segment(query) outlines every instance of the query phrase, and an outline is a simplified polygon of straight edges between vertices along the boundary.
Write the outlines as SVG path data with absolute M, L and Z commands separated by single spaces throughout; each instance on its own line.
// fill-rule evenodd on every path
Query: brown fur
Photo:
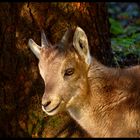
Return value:
M 88 119 L 84 122 L 86 120 L 85 119 L 81 121 L 83 121 L 83 127 L 86 126 L 85 128 L 93 137 L 140 137 L 140 84 L 139 86 L 140 80 L 140 66 L 137 66 L 125 69 L 118 69 L 105 67 L 94 59 L 93 58 L 93 63 L 89 69 L 88 78 L 90 92 L 89 90 L 87 100 L 89 106 L 86 107 L 87 110 L 89 108 L 90 112 L 88 117 L 89 117 L 91 122 L 91 126 L 90 126 L 90 121 L 89 124 Z M 87 122 L 89 126 L 84 125 L 86 124 Z M 74 101 L 78 102 L 76 99 Z

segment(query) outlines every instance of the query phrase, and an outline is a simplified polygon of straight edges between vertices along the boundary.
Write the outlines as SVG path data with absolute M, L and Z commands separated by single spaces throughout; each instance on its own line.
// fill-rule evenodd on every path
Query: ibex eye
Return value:
M 69 68 L 65 70 L 64 76 L 71 76 L 74 72 L 74 68 Z

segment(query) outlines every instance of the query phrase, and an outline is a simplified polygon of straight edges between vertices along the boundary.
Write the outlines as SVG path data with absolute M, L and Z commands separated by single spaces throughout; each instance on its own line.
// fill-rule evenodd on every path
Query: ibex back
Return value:
M 51 45 L 51 43 L 47 41 L 46 36 L 42 30 L 41 42 L 41 46 L 38 46 L 31 38 L 28 44 L 33 52 L 39 60 L 39 67 L 40 73 L 44 81 L 45 85 L 45 89 L 44 94 L 42 98 L 42 109 L 49 115 L 54 115 L 60 112 L 65 111 L 69 112 L 72 118 L 76 120 L 81 126 L 83 128 L 93 137 L 140 137 L 140 65 L 124 69 L 116 68 L 110 68 L 103 65 L 90 55 L 88 40 L 86 35 L 84 31 L 78 26 L 75 30 L 69 29 L 66 32 L 59 43 L 55 45 Z

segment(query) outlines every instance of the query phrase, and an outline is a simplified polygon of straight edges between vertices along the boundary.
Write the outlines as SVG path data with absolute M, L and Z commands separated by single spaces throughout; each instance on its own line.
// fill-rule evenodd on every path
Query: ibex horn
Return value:
M 47 42 L 46 36 L 44 30 L 42 30 L 41 33 L 41 47 L 48 47 L 49 45 L 48 40 Z
M 64 44 L 65 45 L 67 45 L 71 40 L 72 42 L 73 34 L 73 30 L 69 28 L 68 30 L 67 28 L 67 30 L 63 36 L 60 42 Z
M 39 59 L 40 55 L 40 51 L 41 47 L 35 43 L 32 39 L 29 39 L 28 44 L 28 45 L 37 58 Z

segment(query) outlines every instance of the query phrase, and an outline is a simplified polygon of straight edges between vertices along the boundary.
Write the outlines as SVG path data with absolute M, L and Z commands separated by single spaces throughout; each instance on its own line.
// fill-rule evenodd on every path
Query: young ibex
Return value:
M 68 29 L 58 44 L 52 46 L 47 40 L 44 32 L 42 30 L 41 39 L 41 47 L 36 44 L 31 38 L 28 43 L 28 44 L 33 52 L 39 60 L 39 67 L 40 73 L 45 83 L 45 90 L 44 94 L 42 98 L 42 109 L 49 115 L 54 115 L 62 111 L 68 111 L 72 118 L 76 120 L 92 137 L 140 137 L 140 65 L 128 68 L 123 69 L 119 68 L 110 68 L 105 66 L 98 62 L 95 58 L 91 57 L 89 49 L 88 40 L 86 35 L 84 31 L 79 27 L 74 30 Z

